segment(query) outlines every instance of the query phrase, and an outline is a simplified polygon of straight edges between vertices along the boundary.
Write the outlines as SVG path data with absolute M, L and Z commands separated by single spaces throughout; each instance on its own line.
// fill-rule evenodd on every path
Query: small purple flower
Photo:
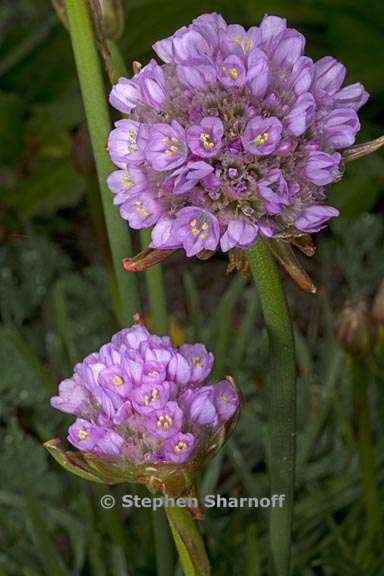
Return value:
M 281 171 L 277 169 L 271 171 L 266 178 L 260 181 L 258 188 L 259 194 L 264 202 L 266 212 L 271 215 L 280 214 L 283 210 L 285 206 L 289 205 L 290 200 L 289 189 L 288 185 Z
M 218 70 L 217 77 L 221 84 L 227 88 L 237 87 L 241 87 L 245 84 L 246 78 L 246 70 L 242 58 L 235 55 L 231 55 L 218 62 Z
M 207 378 L 212 369 L 214 358 L 212 353 L 208 352 L 205 346 L 201 344 L 185 344 L 180 347 L 180 353 L 187 361 L 190 368 L 189 383 L 194 384 L 199 384 Z
M 181 242 L 179 239 L 175 238 L 172 232 L 174 222 L 175 221 L 171 218 L 166 217 L 159 220 L 152 230 L 150 247 L 154 248 L 165 249 L 170 249 L 177 248 L 181 246 Z
M 293 237 L 303 233 L 296 225 L 303 211 L 326 201 L 326 186 L 341 178 L 341 151 L 354 143 L 360 127 L 357 112 L 369 97 L 361 83 L 343 87 L 346 71 L 345 66 L 328 55 L 315 62 L 304 54 L 305 37 L 297 31 L 287 27 L 286 19 L 266 15 L 259 25 L 248 29 L 236 24 L 227 24 L 220 14 L 202 14 L 169 37 L 155 43 L 153 48 L 163 63 L 152 60 L 130 80 L 121 78 L 111 92 L 110 103 L 131 118 L 118 122 L 110 137 L 108 147 L 112 160 L 120 169 L 107 179 L 122 217 L 137 229 L 153 226 L 151 247 L 161 249 L 184 249 L 189 257 L 205 250 L 245 248 L 254 242 L 257 234 L 269 237 Z M 150 212 L 146 218 L 138 207 Z M 195 220 L 204 227 L 190 225 Z
M 130 113 L 138 104 L 142 102 L 140 88 L 135 81 L 122 77 L 112 89 L 109 100 L 111 105 L 122 113 Z
M 61 382 L 59 386 L 59 395 L 51 398 L 51 405 L 58 410 L 71 414 L 74 414 L 80 416 L 84 416 L 91 411 L 90 393 L 81 385 L 76 376 L 72 379 L 66 379 Z
M 184 194 L 190 191 L 202 180 L 212 173 L 214 169 L 211 165 L 203 161 L 192 161 L 174 171 L 170 177 L 174 182 L 173 190 L 175 194 Z
M 213 117 L 206 117 L 201 120 L 199 125 L 192 126 L 188 129 L 186 134 L 187 138 L 187 142 L 190 149 L 195 155 L 204 158 L 215 157 L 221 148 L 224 131 L 224 127 L 222 122 L 219 118 Z
M 315 117 L 316 103 L 311 93 L 307 92 L 299 96 L 294 106 L 286 117 L 285 122 L 285 126 L 288 131 L 295 136 L 300 136 L 305 133 L 308 128 L 312 123 Z
M 339 211 L 335 208 L 329 206 L 319 205 L 312 205 L 312 206 L 305 208 L 298 218 L 295 222 L 295 226 L 300 230 L 307 233 L 318 232 L 322 228 L 329 219 L 339 216 Z
M 256 156 L 263 156 L 270 155 L 277 147 L 280 141 L 282 130 L 282 123 L 275 117 L 263 118 L 260 116 L 256 116 L 249 121 L 245 128 L 241 139 L 245 150 Z
M 215 216 L 197 208 L 183 208 L 177 213 L 175 222 L 172 231 L 173 235 L 180 240 L 186 252 L 187 256 L 193 256 L 204 250 L 216 250 L 219 240 L 219 224 Z
M 105 427 L 92 424 L 85 420 L 81 419 L 77 419 L 68 429 L 68 439 L 71 444 L 83 451 L 94 452 L 105 455 L 116 456 L 120 454 L 124 441 L 122 437 L 112 430 Z
M 153 169 L 161 172 L 174 169 L 184 163 L 187 156 L 187 151 L 184 130 L 178 122 L 174 121 L 171 126 L 165 123 L 154 124 L 150 129 L 148 135 L 148 141 L 145 153 L 146 158 L 151 165 Z
M 239 407 L 239 396 L 233 381 L 229 379 L 218 383 L 207 383 L 213 364 L 213 355 L 201 344 L 184 344 L 178 349 L 174 348 L 169 337 L 152 335 L 143 325 L 136 324 L 115 334 L 111 341 L 76 365 L 73 377 L 62 381 L 59 387 L 59 394 L 51 399 L 51 405 L 62 412 L 74 414 L 77 418 L 68 430 L 68 441 L 82 452 L 102 456 L 115 457 L 125 469 L 131 465 L 182 464 L 195 457 L 202 459 L 213 443 L 217 444 L 217 434 L 237 414 Z
M 142 98 L 145 103 L 157 110 L 161 110 L 163 104 L 167 97 L 165 77 L 162 68 L 157 64 L 155 60 L 151 60 L 151 62 L 144 67 L 140 72 L 137 77 L 138 84 L 141 90 Z
M 144 158 L 142 151 L 139 146 L 138 139 L 138 135 L 140 127 L 140 123 L 133 120 L 124 120 L 117 121 L 115 125 L 117 127 L 111 132 L 108 143 L 108 150 L 114 163 L 121 168 L 126 168 L 128 163 L 133 162 L 140 163 Z
M 164 452 L 165 460 L 179 464 L 185 462 L 189 457 L 195 446 L 196 442 L 195 437 L 190 433 L 182 434 L 184 433 L 178 433 L 166 441 L 164 445 Z
M 132 405 L 135 410 L 141 414 L 147 414 L 154 410 L 158 410 L 164 407 L 168 402 L 170 394 L 170 384 L 163 380 L 163 382 L 155 384 L 145 384 L 136 388 L 132 392 Z
M 128 221 L 131 228 L 138 229 L 149 227 L 155 223 L 158 219 L 158 215 L 162 212 L 161 206 L 159 202 L 149 194 L 145 194 L 131 198 L 123 203 L 120 208 L 122 216 Z
M 360 128 L 359 120 L 356 112 L 350 108 L 342 109 L 342 108 L 333 111 L 326 117 L 322 120 L 321 124 L 324 136 L 327 142 L 334 146 L 337 149 L 346 147 L 354 144 L 356 135 Z
M 312 87 L 312 91 L 316 98 L 321 101 L 324 97 L 328 98 L 336 93 L 340 88 L 343 83 L 346 74 L 346 70 L 344 66 L 333 58 L 331 57 L 324 57 L 315 63 L 314 72 L 314 78 Z
M 258 232 L 258 228 L 256 225 L 244 220 L 233 220 L 228 223 L 226 231 L 221 238 L 220 242 L 222 251 L 225 252 L 236 246 L 242 247 L 246 247 L 254 242 Z
M 217 412 L 220 421 L 225 422 L 229 420 L 235 413 L 238 410 L 240 401 L 238 394 L 236 394 L 232 386 L 228 380 L 223 380 L 215 385 L 213 389 L 213 394 L 214 402 Z
M 211 426 L 216 427 L 219 421 L 216 407 L 214 401 L 214 390 L 213 386 L 206 386 L 195 391 L 189 390 L 184 399 L 185 404 L 187 405 L 190 419 L 193 429 L 202 426 Z
M 341 159 L 340 154 L 337 153 L 331 154 L 315 150 L 308 154 L 305 160 L 304 176 L 310 181 L 319 186 L 325 185 L 337 180 L 338 174 L 338 168 Z
M 183 422 L 183 413 L 177 403 L 178 402 L 170 401 L 161 408 L 150 412 L 146 420 L 146 424 L 149 430 L 156 436 L 163 438 L 169 438 L 180 432 Z
M 107 179 L 107 183 L 110 189 L 115 195 L 113 204 L 120 205 L 134 196 L 136 196 L 145 191 L 148 187 L 148 180 L 144 172 L 140 169 L 134 166 L 129 166 L 129 168 L 125 170 L 118 170 L 111 173 Z

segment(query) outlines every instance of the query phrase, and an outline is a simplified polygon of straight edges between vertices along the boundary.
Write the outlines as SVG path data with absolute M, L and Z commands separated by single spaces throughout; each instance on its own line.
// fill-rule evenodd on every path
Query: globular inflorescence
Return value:
M 287 28 L 285 19 L 266 15 L 259 26 L 246 30 L 240 25 L 228 25 L 219 14 L 207 14 L 196 18 L 190 26 L 181 28 L 173 36 L 155 43 L 153 47 L 163 64 L 152 60 L 131 79 L 121 78 L 113 88 L 110 97 L 111 104 L 128 117 L 118 121 L 110 135 L 108 147 L 112 160 L 120 169 L 110 175 L 108 183 L 123 218 L 135 229 L 153 226 L 151 246 L 155 248 L 184 248 L 188 256 L 219 249 L 227 251 L 234 247 L 243 248 L 253 243 L 258 234 L 267 237 L 291 237 L 319 231 L 329 219 L 339 214 L 335 208 L 326 205 L 326 186 L 342 177 L 341 150 L 352 145 L 360 127 L 357 111 L 369 97 L 360 82 L 342 88 L 346 72 L 345 67 L 330 56 L 314 62 L 304 54 L 305 37 L 296 30 Z
M 59 395 L 51 399 L 52 406 L 64 412 L 76 415 L 77 419 L 68 429 L 68 441 L 81 451 L 106 456 L 118 457 L 137 465 L 155 463 L 184 463 L 194 458 L 200 458 L 217 433 L 237 414 L 240 402 L 238 393 L 231 378 L 210 384 L 205 381 L 211 372 L 214 358 L 202 344 L 185 344 L 176 349 L 172 345 L 169 337 L 151 335 L 144 326 L 138 324 L 119 332 L 96 353 L 92 353 L 75 366 L 73 377 L 62 381 L 59 387 Z

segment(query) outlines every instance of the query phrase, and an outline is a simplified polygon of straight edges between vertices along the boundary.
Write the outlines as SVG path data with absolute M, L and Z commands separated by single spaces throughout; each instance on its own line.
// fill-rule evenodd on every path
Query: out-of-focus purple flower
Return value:
M 218 383 L 206 384 L 213 365 L 213 355 L 201 344 L 184 344 L 178 349 L 174 349 L 169 338 L 150 334 L 144 326 L 137 324 L 114 335 L 111 341 L 76 365 L 73 377 L 65 380 L 59 386 L 59 394 L 51 399 L 51 403 L 56 409 L 75 415 L 78 419 L 68 428 L 68 441 L 82 452 L 108 457 L 113 456 L 130 466 L 161 463 L 181 464 L 196 456 L 203 459 L 205 447 L 210 445 L 221 426 L 226 426 L 239 409 L 240 399 L 232 379 L 224 380 Z
M 295 224 L 301 223 L 302 214 L 326 202 L 326 187 L 342 176 L 342 150 L 352 145 L 360 128 L 357 112 L 369 97 L 360 82 L 343 87 L 346 71 L 345 66 L 328 55 L 315 62 L 304 54 L 305 37 L 287 26 L 286 19 L 266 15 L 260 25 L 246 29 L 239 25 L 226 23 L 219 14 L 204 14 L 165 39 L 155 43 L 153 47 L 162 64 L 152 61 L 130 80 L 121 78 L 111 92 L 110 103 L 131 117 L 117 123 L 111 134 L 108 146 L 112 159 L 121 170 L 112 174 L 108 181 L 122 216 L 135 228 L 153 226 L 151 247 L 161 249 L 184 248 L 188 256 L 218 249 L 245 248 L 254 242 L 256 236 L 293 238 L 304 231 Z M 335 210 L 324 210 L 321 228 L 335 214 Z M 137 209 L 141 207 L 150 213 L 147 217 Z

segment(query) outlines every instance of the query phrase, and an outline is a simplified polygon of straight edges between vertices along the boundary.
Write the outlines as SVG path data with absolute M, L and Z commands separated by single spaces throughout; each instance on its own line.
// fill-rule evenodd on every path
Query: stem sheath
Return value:
M 296 403 L 295 376 L 295 353 L 292 326 L 286 300 L 277 266 L 265 242 L 260 239 L 247 250 L 247 257 L 259 295 L 270 343 L 271 378 L 269 385 L 269 466 L 271 494 L 286 495 L 283 507 L 277 506 L 270 509 L 269 555 L 271 576 L 287 576 L 290 572 L 290 559 L 295 463 Z

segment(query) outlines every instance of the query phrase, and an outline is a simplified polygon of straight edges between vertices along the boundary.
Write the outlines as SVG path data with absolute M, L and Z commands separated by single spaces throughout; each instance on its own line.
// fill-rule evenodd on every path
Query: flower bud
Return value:
M 380 325 L 384 325 L 384 279 L 380 285 L 377 291 L 373 301 L 372 308 L 372 316 L 375 322 Z
M 62 381 L 59 386 L 59 394 L 51 399 L 52 407 L 77 417 L 69 427 L 67 439 L 78 451 L 65 450 L 57 438 L 44 444 L 56 460 L 66 469 L 86 479 L 112 484 L 126 481 L 145 484 L 151 491 L 178 496 L 192 486 L 195 474 L 202 464 L 220 448 L 236 424 L 240 405 L 239 393 L 233 380 L 229 377 L 217 383 L 206 383 L 212 369 L 214 357 L 202 344 L 184 344 L 177 349 L 172 346 L 170 338 L 151 335 L 143 325 L 137 324 L 118 333 L 96 353 L 91 354 L 75 367 L 73 376 Z
M 124 29 L 124 15 L 123 6 L 121 0 L 98 0 L 102 16 L 102 21 L 103 31 L 107 39 L 117 39 L 121 37 Z
M 346 305 L 339 314 L 336 321 L 336 336 L 341 347 L 347 352 L 355 356 L 363 356 L 367 354 L 374 348 L 376 337 L 376 329 L 369 313 L 365 302 L 361 302 L 355 305 Z

